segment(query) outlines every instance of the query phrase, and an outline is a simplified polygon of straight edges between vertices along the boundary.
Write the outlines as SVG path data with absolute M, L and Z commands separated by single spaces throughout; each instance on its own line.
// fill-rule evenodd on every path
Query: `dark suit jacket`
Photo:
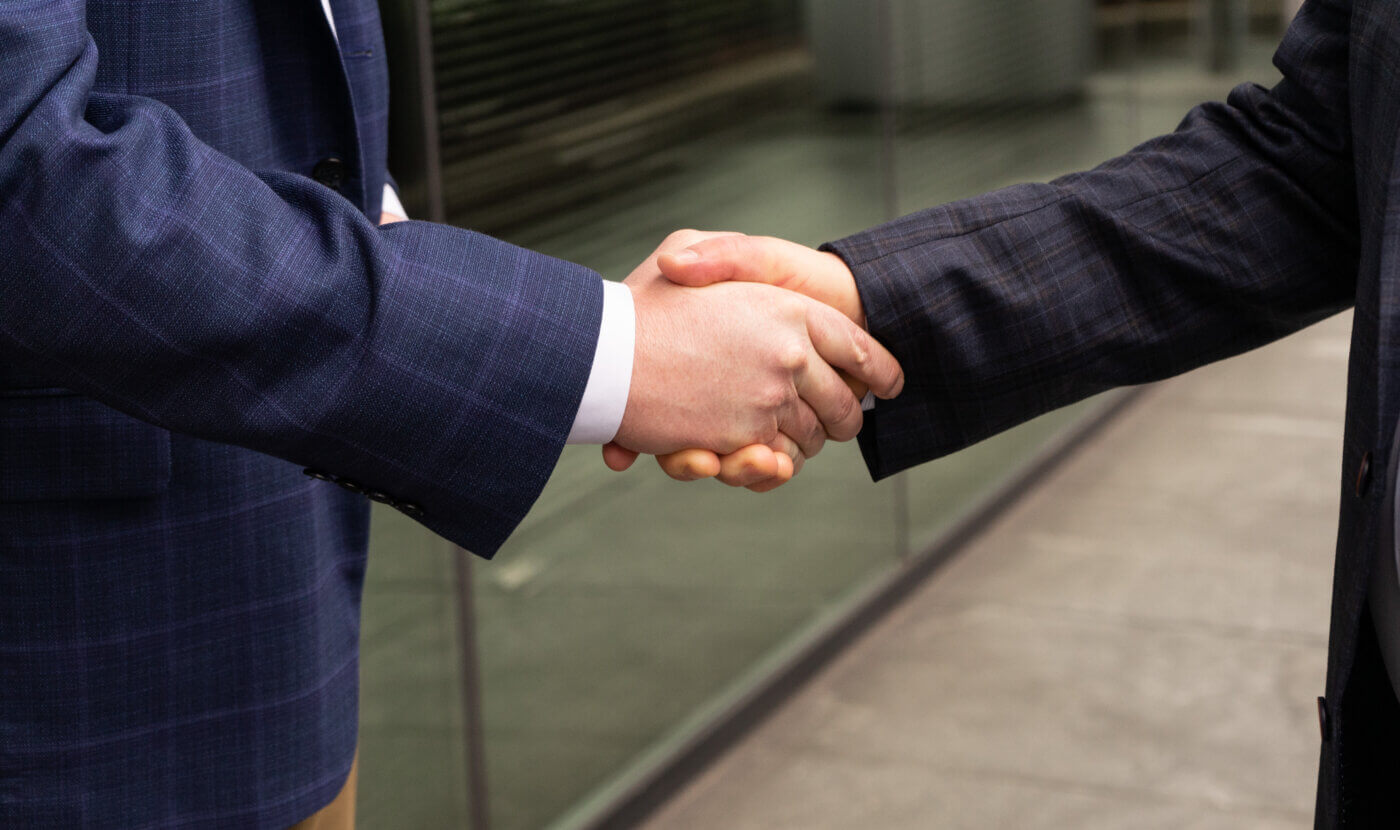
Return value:
M 340 50 L 316 0 L 8 0 L 0 5 L 0 445 L 0 827 L 286 826 L 324 805 L 339 788 L 355 747 L 358 611 L 368 515 L 366 498 L 300 473 L 308 465 L 415 515 L 430 529 L 482 555 L 493 553 L 531 505 L 557 458 L 581 398 L 595 347 L 603 296 L 598 275 L 467 231 L 417 222 L 375 228 L 385 174 L 386 74 L 374 0 L 332 0 Z
M 1274 58 L 1285 79 L 1270 91 L 1250 84 L 1234 90 L 1227 102 L 1194 109 L 1175 133 L 1154 140 L 1096 169 L 1041 185 L 1020 186 L 913 215 L 830 245 L 854 269 L 872 332 L 892 349 L 907 371 L 905 393 L 871 412 L 860 438 L 873 472 L 880 477 L 967 445 L 1036 415 L 1103 390 L 1158 379 L 1261 345 L 1355 303 L 1342 477 L 1342 506 L 1336 562 L 1317 817 L 1318 827 L 1381 827 L 1400 821 L 1395 809 L 1397 737 L 1394 699 L 1385 683 L 1364 605 L 1384 482 L 1378 483 L 1400 405 L 1400 171 L 1395 166 L 1400 125 L 1400 6 L 1386 0 L 1309 0 Z

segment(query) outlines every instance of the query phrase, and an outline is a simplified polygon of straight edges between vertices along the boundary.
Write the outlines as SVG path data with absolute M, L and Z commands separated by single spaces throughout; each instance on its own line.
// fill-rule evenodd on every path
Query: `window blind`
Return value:
M 431 30 L 444 204 L 449 222 L 493 233 L 618 187 L 662 161 L 654 155 L 681 138 L 724 126 L 743 110 L 761 107 L 780 82 L 791 80 L 802 71 L 800 0 L 431 0 Z

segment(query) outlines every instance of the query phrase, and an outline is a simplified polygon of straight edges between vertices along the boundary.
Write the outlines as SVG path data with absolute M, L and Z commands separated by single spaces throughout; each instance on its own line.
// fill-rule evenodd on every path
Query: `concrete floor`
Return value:
M 1350 317 L 1346 314 L 1267 348 L 1158 385 L 738 746 L 646 824 L 647 830 L 985 828 L 1310 828 L 1319 740 L 1315 701 L 1323 686 Z

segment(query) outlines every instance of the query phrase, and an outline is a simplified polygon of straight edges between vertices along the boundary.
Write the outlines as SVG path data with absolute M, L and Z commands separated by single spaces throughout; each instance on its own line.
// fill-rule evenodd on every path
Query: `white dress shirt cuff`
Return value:
M 336 40 L 338 45 L 338 35 L 335 24 L 332 10 L 330 6 L 330 0 L 321 0 L 322 9 L 330 27 L 333 36 Z
M 408 219 L 408 215 L 398 195 L 392 186 L 386 183 L 384 186 L 381 211 L 393 214 Z
M 613 440 L 619 430 L 626 406 L 630 389 L 635 343 L 635 310 L 630 289 L 625 284 L 603 281 L 604 297 L 601 326 L 591 371 L 567 443 L 572 444 L 604 444 Z

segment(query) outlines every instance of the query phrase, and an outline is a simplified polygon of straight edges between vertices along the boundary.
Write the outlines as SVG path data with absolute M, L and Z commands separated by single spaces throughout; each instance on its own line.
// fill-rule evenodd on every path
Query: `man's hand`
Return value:
M 764 283 L 797 292 L 837 309 L 857 325 L 865 328 L 865 315 L 854 277 L 849 269 L 838 256 L 782 239 L 729 233 L 706 236 L 681 249 L 662 248 L 657 257 L 658 270 L 669 280 L 677 284 L 696 287 L 724 281 L 738 281 Z
M 670 281 L 689 286 L 702 286 L 729 280 L 760 282 L 796 291 L 838 309 L 855 323 L 864 326 L 864 312 L 853 276 L 840 257 L 781 239 L 728 234 L 708 236 L 680 249 L 663 247 L 658 257 L 658 268 Z M 689 449 L 657 457 L 660 466 L 672 477 L 682 481 L 717 476 L 730 486 L 744 486 L 762 492 L 779 486 L 801 469 L 803 458 L 788 451 L 791 460 L 767 447 L 751 446 L 722 458 L 707 450 Z M 857 398 L 864 396 L 864 386 L 857 381 L 846 378 Z
M 610 467 L 625 469 L 637 452 L 666 453 L 697 446 L 723 453 L 745 452 L 699 469 L 677 470 L 681 478 L 728 472 L 738 478 L 762 450 L 746 446 L 756 444 L 805 457 L 818 452 L 827 436 L 846 441 L 858 432 L 862 418 L 858 400 L 833 367 L 839 368 L 887 398 L 899 393 L 904 377 L 893 357 L 860 328 L 827 306 L 778 287 L 735 282 L 696 289 L 664 281 L 652 259 L 627 278 L 637 310 L 637 343 L 631 391 L 617 440 L 604 451 Z M 670 253 L 696 237 L 711 245 L 729 237 L 678 233 L 658 250 Z

